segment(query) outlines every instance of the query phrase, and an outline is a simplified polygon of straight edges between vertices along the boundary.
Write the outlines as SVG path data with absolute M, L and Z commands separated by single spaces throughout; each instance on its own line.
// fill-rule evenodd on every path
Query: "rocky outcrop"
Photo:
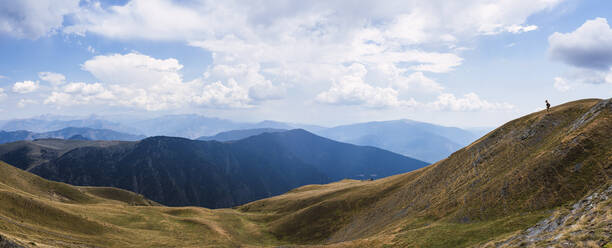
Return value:
M 24 248 L 24 246 L 22 246 L 8 239 L 1 235 L 0 236 L 0 248 Z
M 608 245 L 612 246 L 612 218 L 612 184 L 610 186 L 591 194 L 572 205 L 570 209 L 564 209 L 555 211 L 551 216 L 539 222 L 521 233 L 508 238 L 502 241 L 487 244 L 485 247 L 496 247 L 500 248 L 513 247 L 601 247 Z

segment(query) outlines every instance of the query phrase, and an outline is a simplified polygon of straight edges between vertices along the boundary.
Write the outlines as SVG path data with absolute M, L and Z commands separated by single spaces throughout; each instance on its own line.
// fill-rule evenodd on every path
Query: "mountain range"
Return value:
M 612 188 L 612 100 L 586 99 L 553 107 L 550 111 L 540 111 L 509 122 L 439 162 L 411 172 L 371 181 L 345 180 L 323 185 L 306 185 L 277 196 L 256 201 L 231 209 L 208 209 L 193 207 L 174 208 L 161 206 L 139 195 L 112 188 L 77 187 L 46 180 L 0 162 L 0 234 L 3 240 L 22 246 L 175 247 L 322 247 L 611 247 Z M 284 133 L 267 133 L 271 138 Z
M 61 139 L 70 139 L 93 140 L 111 140 L 134 141 L 143 139 L 146 136 L 123 133 L 107 129 L 97 129 L 82 127 L 68 127 L 59 130 L 40 133 L 33 133 L 35 132 L 21 130 L 17 131 L 0 131 L 0 144 L 5 143 L 24 140 L 29 140 L 50 138 Z
M 32 118 L 7 120 L 3 121 L 0 130 L 9 131 L 14 131 L 25 130 L 38 133 L 48 132 L 62 129 L 70 127 L 114 130 L 119 132 L 132 133 L 140 133 L 137 129 L 126 126 L 119 123 L 102 119 L 96 116 L 81 119 L 74 117 L 52 116 L 48 115 L 46 116 L 41 116 Z
M 360 123 L 348 125 L 344 125 L 331 128 L 320 128 L 314 133 L 327 138 L 352 144 L 377 147 L 407 156 L 430 162 L 438 161 L 445 158 L 462 147 L 477 139 L 473 132 L 468 131 L 458 128 L 441 126 L 408 120 L 398 120 L 394 121 L 387 121 Z M 199 140 L 209 140 L 226 141 L 237 140 L 268 132 L 277 132 L 285 129 L 267 128 L 257 128 L 255 129 L 233 130 L 219 133 L 213 136 L 205 136 L 197 138 Z
M 238 140 L 265 133 L 269 133 L 282 132 L 287 131 L 287 129 L 265 128 L 257 128 L 253 129 L 249 129 L 233 130 L 229 131 L 221 132 L 213 136 L 203 136 L 196 139 L 199 140 L 213 140 L 225 142 L 226 141 L 231 141 Z
M 61 128 L 76 127 L 86 127 L 96 129 L 111 129 L 122 133 L 136 134 L 129 138 L 120 138 L 120 140 L 136 140 L 141 139 L 145 136 L 168 136 L 204 140 L 213 140 L 224 141 L 241 139 L 275 129 L 289 130 L 294 129 L 303 129 L 321 136 L 331 139 L 358 145 L 374 146 L 431 163 L 445 158 L 453 152 L 475 140 L 486 132 L 486 128 L 471 129 L 470 131 L 454 127 L 448 127 L 409 120 L 396 120 L 360 123 L 338 126 L 329 128 L 315 125 L 308 125 L 267 120 L 255 123 L 239 122 L 224 119 L 193 115 L 168 115 L 154 118 L 134 120 L 128 118 L 108 117 L 117 121 L 110 121 L 98 116 L 93 116 L 83 119 L 69 119 L 72 117 L 63 117 L 45 116 L 28 119 L 10 120 L 5 122 L 0 129 L 9 131 L 26 130 L 33 132 L 47 132 Z M 64 136 L 60 137 L 47 135 L 39 138 L 49 137 L 68 138 Z M 93 139 L 97 138 L 81 134 L 84 138 Z M 108 139 L 101 135 L 99 139 Z M 10 140 L 16 140 L 13 136 Z
M 330 182 L 347 178 L 365 179 L 383 177 L 418 169 L 428 164 L 421 161 L 376 148 L 359 146 L 338 142 L 317 136 L 304 130 L 292 130 L 275 133 L 265 133 L 233 142 L 201 141 L 172 137 L 151 137 L 138 142 L 122 142 L 45 139 L 11 143 L 0 145 L 0 159 L 48 179 L 83 186 L 112 186 L 133 191 L 165 205 L 178 206 L 194 205 L 212 208 L 231 207 L 255 200 L 280 194 L 302 185 Z
M 397 120 L 393 121 L 387 121 L 360 123 L 348 125 L 344 125 L 326 129 L 315 132 L 319 135 L 332 139 L 353 144 L 362 145 L 373 146 L 377 147 L 432 163 L 445 158 L 462 147 L 476 140 L 477 136 L 473 133 L 459 128 L 442 126 L 408 120 Z

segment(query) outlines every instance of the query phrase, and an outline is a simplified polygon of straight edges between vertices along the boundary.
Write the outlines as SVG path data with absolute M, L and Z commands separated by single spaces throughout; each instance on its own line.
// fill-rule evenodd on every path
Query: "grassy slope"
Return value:
M 401 247 L 446 247 L 475 245 L 500 235 L 530 226 L 546 215 L 546 210 L 577 200 L 590 190 L 610 182 L 612 158 L 612 105 L 609 105 L 592 120 L 571 130 L 577 120 L 584 116 L 600 100 L 583 100 L 554 107 L 549 114 L 543 111 L 526 116 L 508 123 L 444 160 L 420 170 L 371 182 L 357 183 L 342 189 L 339 184 L 320 187 L 313 193 L 297 192 L 258 201 L 241 207 L 242 211 L 264 213 L 270 216 L 263 221 L 269 224 L 271 232 L 282 240 L 306 244 L 339 242 L 367 238 Z
M 204 244 L 215 246 L 230 246 L 239 243 L 250 243 L 260 240 L 265 242 L 269 237 L 261 233 L 250 223 L 243 220 L 243 215 L 229 209 L 216 211 L 193 207 L 175 208 L 164 207 L 137 194 L 114 188 L 80 187 L 49 181 L 0 162 L 0 227 L 0 234 L 23 245 L 30 246 L 35 243 L 37 247 L 78 247 L 83 246 L 110 247 L 200 247 Z
M 610 183 L 612 172 L 612 104 L 592 113 L 588 113 L 600 100 L 583 100 L 554 107 L 549 114 L 538 112 L 510 122 L 442 161 L 419 170 L 374 181 L 345 180 L 327 185 L 311 185 L 302 187 L 285 194 L 244 205 L 236 209 L 170 208 L 156 205 L 131 193 L 110 188 L 85 188 L 50 182 L 4 164 L 0 166 L 0 233 L 14 240 L 59 246 L 73 246 L 85 244 L 107 247 L 201 247 L 205 244 L 214 247 L 243 246 L 268 246 L 292 244 L 313 245 L 326 244 L 337 247 L 458 247 L 478 245 L 511 235 L 532 225 L 550 214 L 550 210 L 572 203 L 585 195 L 591 190 Z M 576 125 L 578 119 L 595 116 L 592 120 Z

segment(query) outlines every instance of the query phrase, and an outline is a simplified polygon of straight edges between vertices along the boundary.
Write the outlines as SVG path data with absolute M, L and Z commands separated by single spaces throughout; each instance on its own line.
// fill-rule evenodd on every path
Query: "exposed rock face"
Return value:
M 24 246 L 22 246 L 5 238 L 4 236 L 0 235 L 0 248 L 24 248 Z
M 521 233 L 501 241 L 486 245 L 485 247 L 497 247 L 501 248 L 512 247 L 599 247 L 612 243 L 612 209 L 612 185 L 602 190 L 593 193 L 585 197 L 571 206 L 570 210 L 564 209 L 555 211 L 550 217 L 543 220 Z

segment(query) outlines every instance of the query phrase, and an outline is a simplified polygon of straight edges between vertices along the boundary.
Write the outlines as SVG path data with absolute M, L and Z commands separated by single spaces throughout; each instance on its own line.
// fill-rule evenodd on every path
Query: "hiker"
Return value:
M 546 101 L 545 99 L 547 113 L 548 113 L 551 105 L 550 104 L 547 99 Z

